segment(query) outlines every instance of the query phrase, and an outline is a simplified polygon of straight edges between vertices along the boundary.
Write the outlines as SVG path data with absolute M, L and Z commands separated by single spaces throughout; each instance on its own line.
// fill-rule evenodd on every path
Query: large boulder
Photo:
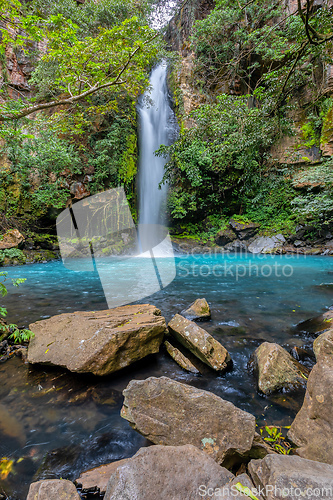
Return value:
M 198 389 L 191 386 L 174 381 L 166 377 L 151 377 L 142 381 L 132 380 L 124 391 L 124 404 L 121 411 L 121 416 L 130 422 L 131 426 L 155 444 L 176 445 L 193 444 L 213 457 L 216 462 L 224 464 L 236 463 L 238 458 L 246 455 L 252 447 L 255 433 L 255 417 L 210 392 Z
M 329 465 L 307 460 L 296 456 L 280 455 L 267 455 L 264 459 L 251 461 L 248 466 L 249 472 L 258 491 L 263 492 L 265 500 L 272 500 L 284 498 L 291 499 L 295 499 L 306 498 L 307 500 L 324 499 L 332 498 L 333 481 L 333 467 Z
M 196 324 L 180 315 L 176 314 L 169 323 L 168 325 L 170 333 L 175 337 L 177 341 L 192 352 L 199 359 L 213 369 L 217 371 L 222 371 L 231 366 L 231 359 L 227 350 L 205 330 L 200 327 Z
M 3 236 L 0 236 L 0 250 L 8 249 L 17 247 L 24 242 L 25 238 L 24 237 L 17 229 L 7 231 Z
M 203 320 L 210 319 L 211 315 L 211 311 L 209 306 L 205 298 L 200 298 L 202 299 L 196 299 L 187 309 L 182 311 L 181 315 L 188 319 L 193 321 L 196 320 Z
M 261 253 L 269 253 L 276 250 L 281 248 L 286 240 L 283 235 L 279 234 L 272 237 L 260 237 L 251 242 L 248 247 L 248 251 L 254 254 Z
M 234 231 L 236 232 L 239 239 L 248 239 L 252 237 L 256 234 L 259 227 L 259 224 L 250 222 L 251 223 L 238 222 L 231 218 L 229 221 L 229 224 Z
M 200 373 L 199 371 L 193 364 L 182 352 L 167 341 L 166 340 L 164 344 L 168 353 L 180 367 L 189 372 L 197 374 Z
M 26 500 L 80 500 L 80 498 L 75 487 L 73 483 L 67 480 L 57 479 L 52 480 L 42 480 L 31 484 L 29 490 L 28 495 Z
M 263 393 L 267 395 L 281 390 L 288 391 L 304 388 L 309 374 L 309 370 L 303 366 L 297 361 L 284 349 L 276 343 L 264 342 L 256 349 L 250 362 L 250 367 L 256 374 L 258 378 L 258 389 Z
M 333 372 L 332 357 L 319 355 L 318 362 L 313 368 L 309 376 L 304 401 L 301 409 L 296 416 L 288 433 L 288 437 L 297 447 L 296 453 L 300 456 L 305 458 L 327 463 L 333 465 Z
M 159 310 L 154 305 L 135 305 L 125 306 L 103 311 L 66 313 L 30 324 L 29 328 L 35 333 L 35 337 L 30 341 L 28 352 L 28 362 L 33 363 L 62 366 L 73 372 L 90 372 L 96 375 L 105 375 L 117 371 L 146 356 L 158 352 L 166 329 L 166 323 Z
M 229 483 L 234 477 L 232 473 L 215 463 L 212 458 L 192 445 L 188 444 L 183 446 L 153 446 L 142 448 L 130 459 L 123 465 L 119 466 L 109 481 L 104 500 L 200 500 L 202 496 L 200 487 L 215 489 Z

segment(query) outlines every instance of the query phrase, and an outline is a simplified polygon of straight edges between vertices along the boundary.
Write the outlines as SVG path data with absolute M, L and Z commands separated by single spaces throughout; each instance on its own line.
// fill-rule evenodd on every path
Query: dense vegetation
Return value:
M 0 121 L 0 137 L 3 155 L 9 160 L 0 171 L 0 210 L 4 212 L 7 220 L 24 215 L 28 223 L 44 217 L 49 221 L 70 199 L 77 180 L 91 194 L 113 186 L 124 185 L 134 208 L 134 185 L 137 157 L 136 122 L 136 98 L 148 85 L 149 69 L 156 59 L 160 44 L 157 33 L 146 25 L 151 6 L 147 1 L 134 2 L 114 0 L 88 1 L 79 7 L 74 0 L 58 0 L 54 2 L 34 1 L 24 4 L 14 0 L 1 0 L 3 9 L 1 54 L 3 83 L 1 88 Z M 23 51 L 35 67 L 28 81 L 34 97 L 25 95 L 18 99 L 11 99 L 11 87 L 7 73 L 5 52 L 9 47 L 16 54 Z M 43 113 L 30 114 L 37 110 L 47 110 Z
M 313 6 L 309 0 L 290 13 L 283 0 L 219 0 L 207 17 L 194 23 L 190 43 L 194 56 L 193 92 L 199 94 L 201 104 L 193 110 L 191 118 L 195 125 L 189 128 L 183 126 L 184 115 L 181 106 L 176 109 L 181 124 L 179 138 L 170 148 L 162 146 L 158 153 L 168 158 L 164 180 L 170 183 L 169 212 L 172 224 L 207 237 L 222 228 L 230 215 L 259 222 L 264 229 L 290 232 L 301 222 L 331 223 L 333 214 L 332 187 L 332 161 L 330 156 L 321 157 L 319 150 L 329 141 L 332 124 L 332 100 L 324 84 L 325 67 L 332 62 L 332 14 L 325 5 Z M 0 92 L 0 141 L 3 157 L 0 173 L 0 211 L 4 214 L 3 225 L 21 217 L 30 225 L 44 220 L 48 225 L 75 194 L 78 184 L 89 195 L 110 187 L 124 185 L 135 216 L 136 205 L 135 184 L 137 160 L 136 98 L 147 87 L 149 70 L 163 50 L 161 40 L 147 24 L 154 1 L 88 0 L 80 6 L 73 0 L 40 1 L 0 0 L 2 35 L 0 50 L 3 83 Z M 7 72 L 5 50 L 8 46 L 17 54 L 23 51 L 35 67 L 28 79 L 31 92 L 13 100 Z M 283 158 L 276 147 L 291 139 L 292 153 L 289 159 Z M 313 151 L 319 161 L 311 162 Z M 176 96 L 182 92 L 175 87 Z
M 307 221 L 329 223 L 333 215 L 332 186 L 332 161 L 330 157 L 319 158 L 317 164 L 312 165 L 308 157 L 326 142 L 325 132 L 332 126 L 332 101 L 325 88 L 323 77 L 327 64 L 332 64 L 332 44 L 333 20 L 331 11 L 323 6 L 314 8 L 308 1 L 305 8 L 288 13 L 284 2 L 273 0 L 255 1 L 239 0 L 219 0 L 209 15 L 194 24 L 191 48 L 195 55 L 193 87 L 204 102 L 191 113 L 195 124 L 191 129 L 182 128 L 178 141 L 169 148 L 161 148 L 160 153 L 169 157 L 165 179 L 171 183 L 172 189 L 169 204 L 172 217 L 191 231 L 206 231 L 213 219 L 215 226 L 223 227 L 226 218 L 233 214 L 259 222 L 265 228 L 292 231 L 298 223 Z M 288 137 L 293 139 L 293 153 L 291 159 L 276 158 L 275 146 Z M 180 119 L 184 118 L 180 106 L 178 112 Z M 204 221 L 198 226 L 192 226 L 199 221 Z

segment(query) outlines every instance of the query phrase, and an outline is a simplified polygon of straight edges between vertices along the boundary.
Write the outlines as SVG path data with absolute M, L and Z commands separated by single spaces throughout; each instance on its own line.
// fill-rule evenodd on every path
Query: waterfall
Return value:
M 139 159 L 138 177 L 139 187 L 139 224 L 165 224 L 164 216 L 167 193 L 167 186 L 164 184 L 159 188 L 164 172 L 165 159 L 154 154 L 161 144 L 170 145 L 175 128 L 174 119 L 174 115 L 169 103 L 167 84 L 167 65 L 163 62 L 153 69 L 150 78 L 151 89 L 144 94 L 140 100 L 138 106 L 139 124 L 139 150 L 140 154 Z

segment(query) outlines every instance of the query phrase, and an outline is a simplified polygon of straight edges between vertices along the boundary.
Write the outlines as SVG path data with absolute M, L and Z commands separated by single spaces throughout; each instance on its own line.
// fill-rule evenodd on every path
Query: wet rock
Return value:
M 259 227 L 259 224 L 253 223 L 246 223 L 238 222 L 233 219 L 229 219 L 229 224 L 233 230 L 237 233 L 238 238 L 242 239 L 246 239 L 250 238 L 256 234 Z
M 272 237 L 260 237 L 254 240 L 248 247 L 248 251 L 254 254 L 261 253 L 268 253 L 276 250 L 281 248 L 286 240 L 281 233 L 277 235 Z
M 35 363 L 62 366 L 73 372 L 90 372 L 96 375 L 105 375 L 121 369 L 150 354 L 158 352 L 166 329 L 165 319 L 160 315 L 160 311 L 154 306 L 141 304 L 120 307 L 104 311 L 67 313 L 56 316 L 31 324 L 29 328 L 35 333 L 35 337 L 30 341 L 28 352 L 28 363 Z
M 199 359 L 213 369 L 217 371 L 223 371 L 229 368 L 232 362 L 229 354 L 227 350 L 205 330 L 197 325 L 193 322 L 188 320 L 177 313 L 168 324 L 170 333 L 175 337 L 178 342 L 188 349 Z
M 313 368 L 309 376 L 305 395 L 303 405 L 292 424 L 287 436 L 297 447 L 296 453 L 301 457 L 331 464 L 333 465 L 333 375 L 332 357 L 321 355 L 319 346 L 318 362 Z
M 333 362 L 333 327 L 318 336 L 314 341 L 313 346 L 313 350 L 315 354 L 317 361 L 322 357 L 329 357 Z
M 183 446 L 153 446 L 142 448 L 130 459 L 124 465 L 120 465 L 109 481 L 104 500 L 118 500 L 139 499 L 152 500 L 161 499 L 176 500 L 185 499 L 198 500 L 202 498 L 199 489 L 202 484 L 209 488 L 220 488 L 229 483 L 235 477 L 228 470 L 216 464 L 213 459 L 192 445 L 188 444 Z
M 238 253 L 246 252 L 249 244 L 244 241 L 236 240 L 231 243 L 230 243 L 225 246 L 225 250 L 232 252 L 240 252 Z
M 0 250 L 8 249 L 17 247 L 23 243 L 24 241 L 24 236 L 16 229 L 15 229 L 7 231 L 3 236 L 0 237 Z
M 166 340 L 164 344 L 168 353 L 180 367 L 189 372 L 194 373 L 200 373 L 199 371 L 192 363 L 180 350 L 173 346 L 167 341 Z
M 255 417 L 210 392 L 198 389 L 191 386 L 174 381 L 166 377 L 151 377 L 141 381 L 132 380 L 124 391 L 124 404 L 121 411 L 121 416 L 130 422 L 131 426 L 155 444 L 176 445 L 193 444 L 213 457 L 215 461 L 227 466 L 236 462 L 239 458 L 249 452 L 252 446 L 255 432 Z
M 80 498 L 75 487 L 73 483 L 67 480 L 59 479 L 53 480 L 45 480 L 36 482 L 31 484 L 29 490 L 28 495 L 26 500 L 80 500 Z
M 209 306 L 205 298 L 200 298 L 202 299 L 197 299 L 190 305 L 188 309 L 181 311 L 181 315 L 188 319 L 192 321 L 199 320 L 203 320 L 210 319 L 211 317 L 211 311 Z
M 264 488 L 264 496 L 266 500 L 280 499 L 284 497 L 290 499 L 306 498 L 310 500 L 329 498 L 329 493 L 333 487 L 333 467 L 328 465 L 300 458 L 295 456 L 281 455 L 267 455 L 263 460 L 252 460 L 248 466 L 249 472 L 254 483 L 257 489 Z M 325 496 L 325 488 L 329 490 Z
M 332 327 L 333 325 L 333 308 L 318 316 L 301 322 L 296 326 L 296 330 L 308 334 L 315 335 L 319 333 Z
M 97 492 L 101 494 L 105 494 L 106 488 L 108 483 L 111 476 L 118 468 L 127 463 L 129 459 L 123 459 L 118 461 L 117 461 L 91 469 L 82 473 L 79 478 L 75 480 L 75 483 L 81 487 L 83 493 L 93 493 Z
M 275 343 L 265 342 L 258 347 L 254 353 L 250 363 L 250 367 L 256 374 L 258 378 L 258 389 L 263 393 L 267 395 L 281 390 L 286 391 L 296 390 L 306 386 L 309 370 L 296 361 L 285 349 Z
M 235 232 L 230 229 L 226 229 L 218 232 L 215 237 L 215 243 L 220 246 L 224 246 L 229 243 L 230 243 L 237 239 Z

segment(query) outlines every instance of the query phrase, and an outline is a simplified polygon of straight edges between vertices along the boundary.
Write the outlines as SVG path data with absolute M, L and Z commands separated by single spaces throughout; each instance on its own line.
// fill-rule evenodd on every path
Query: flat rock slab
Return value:
M 164 344 L 168 353 L 172 358 L 180 367 L 189 372 L 197 374 L 200 373 L 199 371 L 193 364 L 182 352 L 167 341 L 165 341 Z
M 229 368 L 232 364 L 230 356 L 227 350 L 205 330 L 193 322 L 176 313 L 168 325 L 170 333 L 175 337 L 178 342 L 188 349 L 199 359 L 213 369 L 217 371 L 223 371 Z
M 258 387 L 261 392 L 267 395 L 280 390 L 288 391 L 300 389 L 305 387 L 309 373 L 309 370 L 303 366 L 297 361 L 284 349 L 276 343 L 264 342 L 256 349 L 250 363 L 251 367 L 257 375 L 258 379 Z
M 84 472 L 75 481 L 76 484 L 81 486 L 82 492 L 93 492 L 91 493 L 99 492 L 100 494 L 104 494 L 106 490 L 109 480 L 111 476 L 117 469 L 119 467 L 125 464 L 129 459 L 125 459 L 117 461 L 111 463 L 94 468 Z
M 309 376 L 304 401 L 302 407 L 294 420 L 288 433 L 288 438 L 298 447 L 296 453 L 302 457 L 309 459 L 327 463 L 333 465 L 333 373 L 332 358 L 329 356 L 319 356 L 319 361 L 313 368 Z
M 151 377 L 142 381 L 132 380 L 123 392 L 125 399 L 121 412 L 121 416 L 129 421 L 130 425 L 153 443 L 173 446 L 191 444 L 204 451 L 208 454 L 217 462 L 226 465 L 233 461 L 234 457 L 244 456 L 252 447 L 255 433 L 255 417 L 210 392 L 198 389 L 191 386 L 174 381 L 166 377 Z
M 200 487 L 211 488 L 215 489 L 229 483 L 234 479 L 234 475 L 226 469 L 215 463 L 213 459 L 192 445 L 183 446 L 152 446 L 140 449 L 132 458 L 127 460 L 125 464 L 119 467 L 111 477 L 103 500 L 200 500 L 204 497 L 200 491 Z
M 81 500 L 74 485 L 71 481 L 65 480 L 60 480 L 56 479 L 54 480 L 42 480 L 31 484 L 29 490 L 28 495 L 26 500 Z
M 196 299 L 188 308 L 188 309 L 181 311 L 181 315 L 188 319 L 193 321 L 196 320 L 203 320 L 210 319 L 211 317 L 211 311 L 209 305 L 204 297 L 200 299 Z
M 35 333 L 35 337 L 30 341 L 28 352 L 28 362 L 41 364 L 61 366 L 73 372 L 90 372 L 96 375 L 105 375 L 124 368 L 150 354 L 158 353 L 166 328 L 166 323 L 159 310 L 154 305 L 140 305 L 125 306 L 103 311 L 83 312 L 77 312 L 58 315 L 32 324 L 28 327 Z
M 264 496 L 266 500 L 285 499 L 304 499 L 311 500 L 332 498 L 333 482 L 333 467 L 329 465 L 301 458 L 296 456 L 278 455 L 267 455 L 263 460 L 252 460 L 249 464 L 248 468 L 253 481 L 258 489 L 263 488 Z

